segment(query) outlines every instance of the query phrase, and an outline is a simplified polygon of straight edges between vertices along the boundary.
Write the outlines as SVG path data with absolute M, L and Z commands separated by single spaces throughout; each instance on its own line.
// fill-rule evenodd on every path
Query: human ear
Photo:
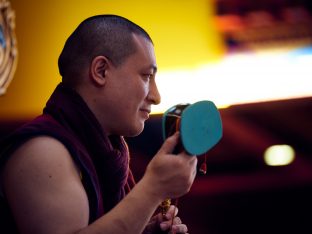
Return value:
M 100 86 L 105 85 L 106 79 L 105 79 L 106 77 L 107 69 L 109 65 L 109 60 L 104 56 L 96 56 L 92 61 L 90 69 L 91 78 L 96 84 Z

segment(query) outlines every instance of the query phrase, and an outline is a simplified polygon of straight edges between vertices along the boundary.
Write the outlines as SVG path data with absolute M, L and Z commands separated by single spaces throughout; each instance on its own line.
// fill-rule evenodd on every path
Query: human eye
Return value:
M 146 74 L 142 74 L 142 76 L 144 79 L 145 80 L 150 80 L 153 76 L 155 74 L 149 73 L 144 73 Z

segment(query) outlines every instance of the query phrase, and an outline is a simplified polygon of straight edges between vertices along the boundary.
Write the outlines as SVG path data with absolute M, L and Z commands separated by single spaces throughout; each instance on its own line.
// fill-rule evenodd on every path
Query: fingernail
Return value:
M 168 229 L 169 227 L 167 223 L 161 223 L 160 226 L 161 230 L 163 230 L 163 231 Z

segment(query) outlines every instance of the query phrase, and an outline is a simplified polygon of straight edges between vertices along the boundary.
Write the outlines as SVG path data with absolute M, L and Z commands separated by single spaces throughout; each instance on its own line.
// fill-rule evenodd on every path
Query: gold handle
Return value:
M 171 204 L 171 199 L 169 198 L 165 200 L 161 203 L 161 206 L 160 204 L 162 215 L 165 215 L 169 209 Z

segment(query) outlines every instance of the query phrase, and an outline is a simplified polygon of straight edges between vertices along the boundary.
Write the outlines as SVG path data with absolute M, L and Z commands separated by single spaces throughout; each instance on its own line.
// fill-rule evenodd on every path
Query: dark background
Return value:
M 179 214 L 182 219 L 188 226 L 191 234 L 207 233 L 212 234 L 245 233 L 312 233 L 311 214 L 312 210 L 312 97 L 238 105 L 220 110 L 223 126 L 223 136 L 221 140 L 213 149 L 208 152 L 207 163 L 207 175 L 198 175 L 189 193 L 178 200 Z M 161 115 L 153 115 L 146 123 L 146 127 L 140 136 L 127 139 L 131 155 L 131 165 L 137 181 L 143 175 L 146 165 L 156 152 L 162 143 L 161 122 Z M 264 164 L 263 155 L 266 148 L 275 144 L 289 144 L 296 150 L 296 157 L 293 163 L 287 166 L 271 167 Z M 23 119 L 18 121 L 6 120 L 0 121 L 0 137 L 4 136 L 28 120 Z M 203 161 L 203 157 L 199 157 L 199 164 Z
M 312 98 L 301 98 L 285 100 L 238 105 L 220 110 L 223 126 L 223 136 L 221 140 L 213 149 L 208 152 L 207 163 L 207 175 L 198 175 L 189 194 L 182 197 L 178 200 L 179 213 L 183 221 L 188 224 L 190 233 L 226 234 L 231 233 L 312 233 L 312 224 L 311 220 L 312 204 Z M 144 132 L 139 136 L 128 141 L 132 157 L 131 163 L 137 179 L 141 177 L 150 158 L 155 154 L 162 143 L 161 122 L 161 115 L 154 115 L 147 122 Z M 296 150 L 296 157 L 292 165 L 273 167 L 265 164 L 263 158 L 264 151 L 270 146 L 276 144 L 289 144 Z M 203 157 L 199 157 L 199 166 L 203 160 Z
M 277 233 L 312 233 L 311 213 L 312 209 L 312 92 L 310 97 L 266 102 L 235 105 L 225 109 L 220 109 L 223 125 L 223 136 L 221 140 L 207 155 L 207 174 L 197 176 L 190 192 L 178 200 L 179 215 L 188 226 L 190 234 L 208 233 L 213 234 L 246 233 L 250 234 Z M 299 49 L 312 44 L 312 0 L 215 0 L 215 5 L 217 28 L 229 52 L 254 51 L 283 47 L 290 49 Z M 127 139 L 131 155 L 131 165 L 137 181 L 141 178 L 147 164 L 162 144 L 161 123 L 161 115 L 153 115 L 147 122 L 144 132 L 136 138 Z M 287 166 L 271 167 L 266 165 L 263 160 L 263 154 L 267 147 L 277 144 L 289 144 L 296 150 L 296 157 L 293 163 Z M 32 13 L 33 17 L 28 17 L 27 10 L 19 7 L 21 11 L 17 12 L 17 20 L 22 19 L 17 25 L 17 34 L 25 38 L 18 40 L 20 49 L 27 48 L 28 41 L 33 41 L 27 30 L 23 31 L 20 23 L 26 19 L 34 20 L 39 28 L 36 19 L 40 14 Z M 16 128 L 30 119 L 20 119 L 16 115 L 13 120 L 0 118 L 0 139 Z M 26 61 L 24 68 L 32 65 L 27 55 L 20 51 L 20 57 L 19 62 Z M 36 82 L 29 82 L 24 84 L 35 86 L 45 85 L 40 77 Z M 22 66 L 22 78 L 32 77 L 24 71 Z M 235 16 L 236 21 L 226 20 L 227 16 Z M 20 102 L 26 97 L 24 92 L 20 92 Z M 199 166 L 203 160 L 202 156 L 199 160 Z M 281 82 L 281 88 L 287 88 Z M 40 73 L 36 66 L 35 73 Z M 24 61 L 23 54 L 27 57 Z M 32 21 L 26 21 L 31 25 Z M 38 92 L 43 89 L 37 88 Z

